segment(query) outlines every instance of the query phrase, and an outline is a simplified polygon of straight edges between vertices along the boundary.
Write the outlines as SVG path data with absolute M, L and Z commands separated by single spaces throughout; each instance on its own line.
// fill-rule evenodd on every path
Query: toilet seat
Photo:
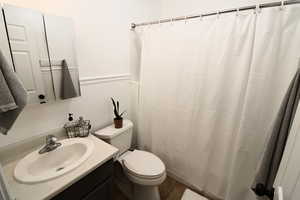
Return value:
M 126 152 L 124 155 L 120 157 L 124 170 L 129 178 L 133 181 L 139 184 L 148 185 L 153 185 L 160 184 L 165 179 L 166 175 L 166 169 L 164 163 L 155 155 L 149 152 L 137 150 L 135 150 L 131 152 Z
M 123 163 L 126 168 L 128 172 L 139 177 L 143 178 L 147 178 L 151 179 L 160 177 L 164 174 L 165 170 L 165 166 L 163 162 L 155 155 L 149 152 L 137 150 L 135 150 L 123 157 Z

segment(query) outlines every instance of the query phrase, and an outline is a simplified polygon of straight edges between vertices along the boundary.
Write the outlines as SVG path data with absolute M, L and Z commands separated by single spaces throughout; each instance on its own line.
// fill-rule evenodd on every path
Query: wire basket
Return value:
M 80 121 L 74 122 L 70 124 L 64 126 L 65 129 L 67 134 L 68 138 L 83 137 L 88 137 L 90 133 L 91 127 L 90 120 L 82 120 L 84 121 Z

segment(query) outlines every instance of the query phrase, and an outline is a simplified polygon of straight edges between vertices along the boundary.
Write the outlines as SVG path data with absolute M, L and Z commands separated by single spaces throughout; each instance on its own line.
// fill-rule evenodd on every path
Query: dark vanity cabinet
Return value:
M 112 198 L 113 170 L 113 160 L 110 160 L 93 171 L 89 174 L 87 175 L 53 198 L 50 200 L 111 200 Z

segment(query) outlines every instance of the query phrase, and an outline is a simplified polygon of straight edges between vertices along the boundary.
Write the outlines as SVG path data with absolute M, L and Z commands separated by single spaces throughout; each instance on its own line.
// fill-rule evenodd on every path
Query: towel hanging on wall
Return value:
M 66 60 L 63 60 L 62 63 L 62 77 L 61 94 L 61 99 L 67 99 L 77 97 L 78 95 L 75 88 L 70 71 L 67 63 Z
M 282 103 L 271 133 L 270 139 L 269 139 L 267 147 L 263 155 L 263 158 L 258 169 L 259 169 L 253 184 L 253 191 L 259 196 L 266 196 L 273 200 L 274 190 L 273 185 L 280 165 L 290 130 L 292 125 L 299 102 L 300 96 L 300 71 L 299 67 L 286 93 Z
M 9 131 L 15 122 L 17 118 L 25 106 L 27 102 L 27 94 L 26 90 L 14 71 L 13 71 L 11 66 L 7 62 L 4 56 L 0 50 L 0 108 L 0 133 L 5 134 Z

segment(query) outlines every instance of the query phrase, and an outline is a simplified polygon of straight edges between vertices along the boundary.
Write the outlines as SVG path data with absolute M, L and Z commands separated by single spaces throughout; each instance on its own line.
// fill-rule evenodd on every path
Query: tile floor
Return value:
M 161 197 L 161 200 L 181 200 L 181 198 L 184 192 L 187 187 L 184 185 L 180 183 L 169 177 L 167 177 L 167 178 L 164 182 L 159 188 Z M 114 196 L 113 200 L 129 200 L 116 188 L 114 188 Z

